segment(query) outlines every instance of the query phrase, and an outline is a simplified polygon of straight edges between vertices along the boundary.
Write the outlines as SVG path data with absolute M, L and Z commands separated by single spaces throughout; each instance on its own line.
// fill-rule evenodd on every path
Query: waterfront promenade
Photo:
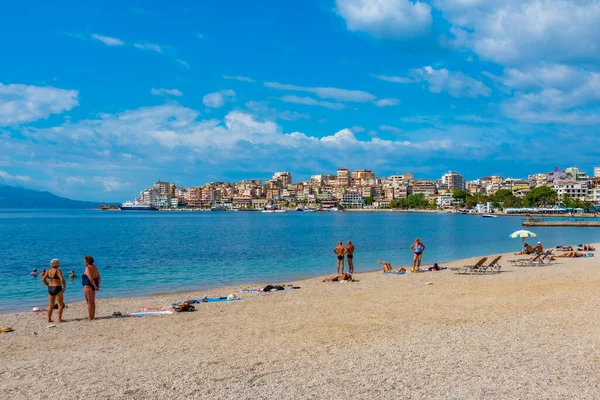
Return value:
M 196 312 L 159 317 L 102 319 L 92 322 L 77 319 L 85 316 L 85 304 L 71 304 L 64 314 L 68 322 L 46 329 L 45 315 L 26 313 L 0 315 L 0 326 L 12 326 L 16 331 L 1 334 L 0 392 L 5 399 L 44 399 L 50 396 L 63 399 L 266 398 L 287 398 L 520 399 L 597 399 L 600 395 L 600 360 L 598 356 L 600 320 L 600 258 L 558 259 L 554 265 L 529 268 L 509 267 L 505 257 L 501 274 L 460 276 L 447 271 L 401 275 L 384 275 L 378 272 L 356 274 L 357 283 L 324 283 L 318 278 L 294 282 L 300 290 L 258 294 L 236 293 L 240 286 L 186 294 L 182 293 L 131 299 L 99 299 L 98 314 L 107 317 L 115 311 L 132 312 L 141 307 L 160 307 L 179 299 L 235 293 L 243 297 L 242 301 L 220 304 L 198 304 Z M 473 263 L 477 258 L 450 263 L 445 266 Z

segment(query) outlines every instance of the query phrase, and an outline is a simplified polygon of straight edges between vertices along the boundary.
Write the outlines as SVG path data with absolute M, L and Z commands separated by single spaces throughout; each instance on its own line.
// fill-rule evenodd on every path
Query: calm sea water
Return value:
M 423 261 L 427 265 L 472 256 L 520 250 L 520 240 L 507 238 L 510 233 L 521 228 L 519 217 L 504 217 L 493 219 L 460 215 L 408 213 L 303 213 L 269 214 L 246 212 L 206 212 L 196 213 L 162 212 L 78 211 L 35 210 L 19 211 L 0 210 L 0 274 L 3 283 L 0 287 L 0 312 L 26 310 L 46 304 L 47 292 L 40 279 L 31 277 L 28 273 L 34 268 L 48 268 L 49 259 L 59 258 L 66 277 L 72 268 L 80 276 L 84 269 L 82 259 L 84 255 L 93 255 L 102 275 L 102 289 L 98 297 L 138 296 L 161 292 L 210 288 L 241 283 L 287 282 L 306 277 L 336 273 L 336 261 L 332 250 L 339 240 L 352 240 L 356 247 L 355 264 L 357 272 L 378 269 L 377 258 L 390 261 L 394 267 L 412 263 L 412 254 L 408 248 L 417 235 L 427 246 Z M 532 229 L 545 246 L 600 242 L 600 228 L 545 228 Z M 80 278 L 76 278 L 66 292 L 66 302 L 83 300 Z

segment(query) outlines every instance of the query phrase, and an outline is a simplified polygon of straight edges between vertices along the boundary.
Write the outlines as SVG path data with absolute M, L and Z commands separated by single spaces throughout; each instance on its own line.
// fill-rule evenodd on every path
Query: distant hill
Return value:
M 17 187 L 0 185 L 0 209 L 5 208 L 53 208 L 74 209 L 95 208 L 99 207 L 99 203 L 72 200 L 60 197 L 48 192 L 28 189 Z

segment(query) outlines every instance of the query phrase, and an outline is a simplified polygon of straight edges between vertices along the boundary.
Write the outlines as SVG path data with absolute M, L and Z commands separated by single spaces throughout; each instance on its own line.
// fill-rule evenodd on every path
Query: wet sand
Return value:
M 0 315 L 0 325 L 13 327 L 13 333 L 0 333 L 0 399 L 180 399 L 321 398 L 486 399 L 600 399 L 600 257 L 557 260 L 554 265 L 539 267 L 511 267 L 506 261 L 511 255 L 503 257 L 501 274 L 460 276 L 448 271 L 386 276 L 379 272 L 357 273 L 355 283 L 323 283 L 321 278 L 290 282 L 302 289 L 258 294 L 238 293 L 239 287 L 184 294 L 180 293 L 133 299 L 104 299 L 99 291 L 97 315 L 106 317 L 117 311 L 128 313 L 143 307 L 167 306 L 177 299 L 199 298 L 205 295 L 225 296 L 235 292 L 243 301 L 197 304 L 197 312 L 141 318 L 104 318 L 87 322 L 85 303 L 73 303 L 65 311 L 66 322 L 47 329 L 46 314 L 33 312 Z M 478 257 L 444 265 L 451 267 L 477 261 Z M 373 269 L 378 264 L 358 267 Z

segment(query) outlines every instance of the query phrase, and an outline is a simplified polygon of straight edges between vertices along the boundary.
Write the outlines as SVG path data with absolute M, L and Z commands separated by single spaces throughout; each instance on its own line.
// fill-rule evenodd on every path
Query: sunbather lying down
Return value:
M 576 251 L 571 251 L 555 256 L 558 258 L 570 258 L 587 257 L 587 254 L 583 253 L 575 252 Z
M 399 274 L 397 273 L 402 273 L 406 272 L 406 269 L 401 267 L 394 270 L 390 263 L 388 262 L 383 262 L 379 260 L 378 259 L 378 263 L 383 265 L 383 273 L 385 274 L 390 273 L 394 273 Z
M 348 273 L 345 273 L 331 278 L 327 278 L 322 281 L 324 282 L 330 282 L 349 281 L 353 281 L 352 275 Z
M 588 244 L 585 244 L 581 246 L 576 250 L 581 251 L 595 251 L 595 249 L 592 245 Z
M 383 262 L 379 260 L 378 259 L 378 263 L 382 265 L 383 265 L 383 271 L 384 273 L 388 273 L 393 271 L 393 269 L 390 263 L 388 262 Z

